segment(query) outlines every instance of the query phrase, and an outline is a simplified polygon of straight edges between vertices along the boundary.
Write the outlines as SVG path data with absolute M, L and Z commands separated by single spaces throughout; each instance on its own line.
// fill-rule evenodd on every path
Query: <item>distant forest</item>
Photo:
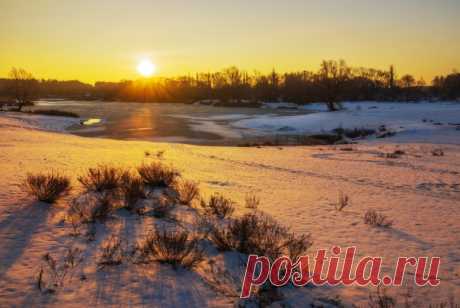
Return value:
M 77 81 L 39 80 L 34 78 L 32 74 L 21 69 L 12 69 L 9 78 L 0 80 L 0 98 L 14 98 L 18 101 L 24 101 L 36 98 L 56 98 L 115 101 L 155 102 L 192 102 L 200 100 L 216 100 L 231 105 L 252 104 L 262 101 L 282 101 L 302 104 L 312 102 L 326 102 L 330 108 L 334 110 L 334 104 L 341 101 L 380 100 L 391 101 L 442 100 L 460 99 L 460 73 L 454 72 L 445 76 L 437 76 L 429 84 L 408 74 L 398 76 L 394 67 L 390 66 L 387 70 L 350 67 L 343 61 L 322 61 L 319 71 L 303 71 L 284 73 L 279 73 L 274 70 L 270 74 L 251 73 L 232 67 L 213 73 L 199 73 L 192 76 L 184 76 L 172 78 L 161 78 L 157 77 L 132 81 L 108 82 L 97 82 L 93 85 Z

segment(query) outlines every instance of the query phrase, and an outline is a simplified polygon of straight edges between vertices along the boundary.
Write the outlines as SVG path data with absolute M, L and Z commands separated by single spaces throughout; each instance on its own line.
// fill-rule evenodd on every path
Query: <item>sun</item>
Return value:
M 143 59 L 138 63 L 137 68 L 138 73 L 145 77 L 148 77 L 154 74 L 156 68 L 154 64 L 148 59 Z

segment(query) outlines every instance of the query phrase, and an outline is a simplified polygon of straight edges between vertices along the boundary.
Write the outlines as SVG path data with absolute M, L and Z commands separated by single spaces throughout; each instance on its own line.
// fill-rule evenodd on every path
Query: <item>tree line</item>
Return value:
M 8 78 L 0 80 L 0 97 L 14 98 L 18 103 L 23 104 L 34 98 L 55 98 L 129 101 L 142 102 L 192 102 L 200 100 L 211 100 L 224 102 L 228 105 L 241 105 L 264 101 L 282 101 L 303 104 L 313 102 L 325 102 L 331 110 L 337 109 L 340 101 L 378 100 L 393 101 L 440 100 L 452 100 L 460 98 L 460 73 L 454 72 L 445 76 L 437 76 L 429 85 L 422 79 L 418 80 L 409 74 L 398 76 L 393 65 L 386 70 L 348 66 L 344 60 L 329 60 L 322 62 L 318 71 L 301 71 L 285 73 L 279 73 L 274 70 L 268 74 L 252 73 L 234 67 L 230 67 L 214 73 L 198 73 L 192 76 L 181 76 L 173 78 L 153 78 L 137 80 L 125 80 L 118 82 L 97 82 L 93 85 L 78 81 L 38 80 L 25 70 L 13 68 Z

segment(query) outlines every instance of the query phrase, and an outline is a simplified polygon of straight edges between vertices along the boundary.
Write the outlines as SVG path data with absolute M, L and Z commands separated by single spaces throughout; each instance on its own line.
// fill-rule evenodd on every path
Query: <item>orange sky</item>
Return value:
M 213 71 L 232 65 L 248 70 L 269 71 L 274 67 L 279 71 L 304 70 L 316 70 L 322 59 L 345 59 L 350 65 L 383 68 L 393 63 L 400 75 L 409 72 L 430 81 L 434 75 L 450 73 L 455 68 L 460 69 L 460 2 L 456 0 L 323 0 L 298 0 L 282 1 L 270 0 L 234 1 L 214 0 L 178 0 L 98 1 L 42 0 L 38 1 L 20 0 L 0 0 L 0 76 L 6 76 L 12 66 L 24 67 L 39 78 L 76 79 L 84 81 L 132 79 L 138 78 L 136 67 L 141 58 L 150 57 L 158 68 L 158 74 L 164 76 Z

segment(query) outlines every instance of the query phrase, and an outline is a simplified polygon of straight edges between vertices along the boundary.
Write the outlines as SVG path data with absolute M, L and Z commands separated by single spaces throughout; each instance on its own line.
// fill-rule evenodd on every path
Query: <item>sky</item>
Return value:
M 12 66 L 25 68 L 38 78 L 77 79 L 87 82 L 94 82 L 98 80 L 114 81 L 139 78 L 136 66 L 141 59 L 148 58 L 157 65 L 157 74 L 163 76 L 184 75 L 218 70 L 233 65 L 249 71 L 268 72 L 274 68 L 279 71 L 317 70 L 322 59 L 345 59 L 349 65 L 386 69 L 393 63 L 398 74 L 410 73 L 429 82 L 436 75 L 449 73 L 460 67 L 460 0 L 453 0 L 231 0 L 122 0 L 0 0 L 0 77 L 6 77 Z

